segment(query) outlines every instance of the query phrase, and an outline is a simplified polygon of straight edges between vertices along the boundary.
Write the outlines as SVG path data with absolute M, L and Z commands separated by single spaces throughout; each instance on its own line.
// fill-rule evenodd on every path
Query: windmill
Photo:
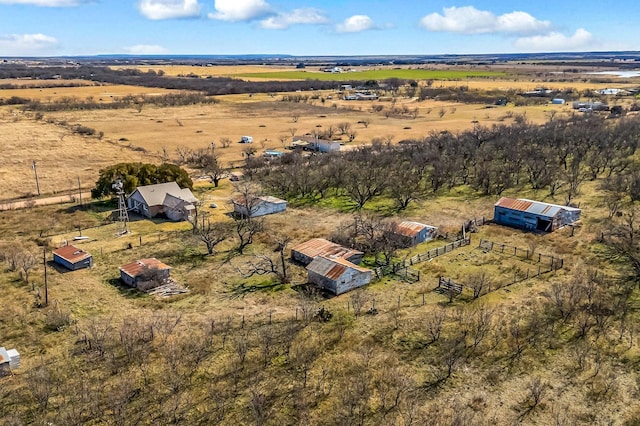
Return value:
M 116 193 L 118 197 L 118 219 L 121 224 L 119 235 L 123 235 L 128 233 L 128 224 L 129 220 L 125 198 L 124 186 L 121 179 L 119 177 L 112 185 L 112 187 Z

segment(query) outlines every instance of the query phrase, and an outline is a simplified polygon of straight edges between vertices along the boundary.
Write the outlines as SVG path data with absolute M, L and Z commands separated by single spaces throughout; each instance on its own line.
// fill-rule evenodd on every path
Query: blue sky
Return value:
M 640 50 L 640 37 L 637 20 L 640 15 L 640 2 L 636 0 L 619 0 L 611 3 L 600 0 L 528 0 L 405 0 L 300 0 L 0 0 L 0 56 L 48 56 L 114 54 L 280 54 L 303 55 L 352 55 L 453 54 L 627 50 Z

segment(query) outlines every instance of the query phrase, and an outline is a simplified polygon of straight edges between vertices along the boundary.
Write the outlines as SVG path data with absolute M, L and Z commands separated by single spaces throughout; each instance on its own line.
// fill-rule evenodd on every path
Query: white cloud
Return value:
M 261 18 L 270 13 L 271 9 L 270 5 L 263 0 L 215 0 L 214 5 L 216 12 L 208 14 L 210 19 L 215 19 L 234 22 L 241 21 L 248 21 Z
M 27 56 L 44 53 L 58 46 L 58 42 L 56 38 L 42 34 L 11 34 L 7 35 L 0 35 L 0 55 L 13 56 Z
M 124 47 L 124 51 L 130 54 L 139 55 L 145 55 L 164 54 L 168 53 L 168 50 L 162 46 L 158 45 L 149 45 L 139 44 L 141 45 L 136 45 Z
M 591 33 L 580 27 L 573 35 L 569 36 L 556 32 L 552 32 L 547 34 L 520 38 L 515 41 L 514 46 L 524 51 L 538 52 L 567 51 L 578 51 L 593 48 L 595 42 Z
M 348 32 L 352 33 L 356 32 L 360 32 L 377 28 L 373 20 L 369 16 L 365 15 L 354 15 L 344 20 L 342 23 L 341 23 L 336 26 L 337 32 Z
M 433 13 L 425 16 L 420 20 L 420 25 L 429 31 L 471 34 L 494 33 L 523 34 L 534 34 L 548 31 L 552 24 L 548 21 L 540 21 L 526 12 L 516 11 L 498 16 L 491 12 L 479 10 L 472 6 L 464 7 L 452 7 L 443 9 L 443 14 Z
M 299 9 L 295 9 L 290 12 L 280 13 L 260 21 L 260 27 L 267 29 L 275 29 L 277 30 L 286 29 L 292 25 L 301 24 L 311 24 L 315 25 L 328 23 L 329 21 L 324 12 L 314 8 L 303 8 Z
M 140 0 L 138 6 L 140 13 L 149 19 L 154 20 L 159 20 L 185 18 L 195 17 L 200 15 L 200 5 L 197 0 Z

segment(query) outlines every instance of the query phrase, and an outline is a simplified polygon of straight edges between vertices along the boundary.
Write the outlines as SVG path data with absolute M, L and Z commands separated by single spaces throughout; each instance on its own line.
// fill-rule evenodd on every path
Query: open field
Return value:
M 28 87 L 16 89 L 0 89 L 0 98 L 9 98 L 14 96 L 37 100 L 44 102 L 50 102 L 66 98 L 76 98 L 84 100 L 90 98 L 96 102 L 104 103 L 113 101 L 118 98 L 133 95 L 158 95 L 175 92 L 176 91 L 157 88 L 149 88 L 119 85 L 113 85 L 87 84 L 86 86 L 74 87 L 54 87 L 36 88 Z
M 369 80 L 380 80 L 394 78 L 418 80 L 461 80 L 481 78 L 498 78 L 507 77 L 507 74 L 502 72 L 473 70 L 443 70 L 439 71 L 422 69 L 389 69 L 385 70 L 367 70 L 341 73 L 319 72 L 296 71 L 257 73 L 247 73 L 237 75 L 241 77 L 267 79 L 297 80 L 314 79 L 324 81 L 333 81 L 356 80 L 364 81 Z

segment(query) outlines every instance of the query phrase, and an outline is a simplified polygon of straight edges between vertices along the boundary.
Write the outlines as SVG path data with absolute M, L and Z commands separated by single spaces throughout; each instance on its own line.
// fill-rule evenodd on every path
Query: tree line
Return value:
M 562 195 L 566 204 L 570 204 L 579 192 L 581 184 L 586 180 L 622 174 L 638 168 L 630 157 L 636 152 L 640 135 L 640 118 L 633 116 L 610 120 L 595 114 L 587 116 L 575 115 L 565 119 L 552 119 L 541 125 L 530 124 L 523 116 L 515 117 L 514 123 L 496 125 L 489 127 L 476 125 L 473 129 L 457 133 L 446 131 L 431 134 L 419 140 L 407 140 L 395 145 L 376 139 L 371 145 L 335 154 L 306 155 L 296 151 L 286 154 L 277 162 L 255 157 L 247 158 L 245 176 L 258 180 L 276 194 L 291 199 L 319 200 L 328 196 L 345 196 L 356 209 L 361 209 L 373 199 L 384 196 L 392 200 L 399 211 L 405 208 L 415 199 L 448 191 L 463 184 L 482 194 L 498 196 L 508 189 L 529 187 L 535 190 L 547 190 L 551 197 Z

